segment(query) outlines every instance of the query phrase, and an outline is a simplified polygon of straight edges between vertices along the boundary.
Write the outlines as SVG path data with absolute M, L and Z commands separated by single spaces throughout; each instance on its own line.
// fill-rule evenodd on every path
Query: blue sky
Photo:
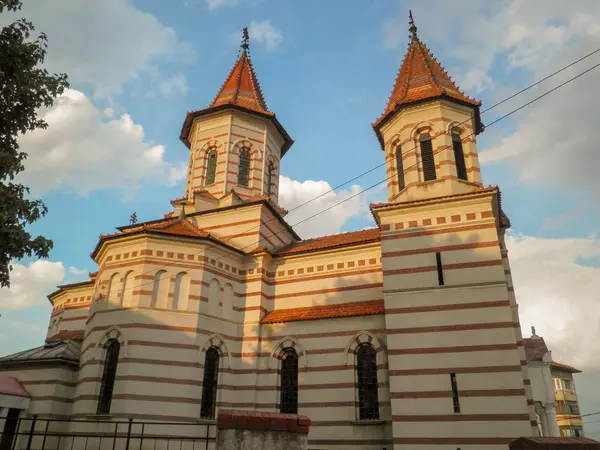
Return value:
M 0 290 L 0 355 L 41 344 L 50 311 L 45 296 L 56 284 L 82 279 L 96 267 L 89 256 L 100 234 L 126 223 L 134 210 L 141 221 L 155 219 L 170 209 L 169 200 L 182 196 L 181 166 L 187 164 L 187 148 L 177 139 L 186 111 L 208 106 L 236 59 L 242 27 L 250 26 L 251 56 L 270 110 L 274 111 L 296 142 L 282 161 L 282 205 L 290 208 L 384 161 L 370 124 L 382 113 L 408 42 L 408 9 L 412 7 L 420 36 L 463 90 L 482 101 L 485 108 L 594 49 L 600 36 L 600 5 L 593 1 L 580 0 L 564 6 L 561 1 L 525 2 L 519 0 L 430 2 L 385 0 L 348 2 L 243 0 L 132 1 L 108 0 L 99 4 L 85 0 L 62 0 L 51 7 L 32 1 L 21 11 L 49 36 L 48 68 L 69 73 L 72 91 L 61 105 L 46 111 L 50 129 L 23 138 L 20 145 L 30 154 L 24 179 L 45 201 L 50 213 L 30 228 L 53 239 L 56 245 L 45 265 L 22 261 L 16 266 L 12 290 Z M 594 343 L 600 338 L 600 243 L 597 234 L 599 180 L 595 173 L 600 162 L 594 137 L 598 112 L 598 69 L 485 131 L 478 139 L 484 183 L 502 187 L 504 207 L 514 226 L 509 243 L 524 333 L 533 323 L 551 346 L 556 359 L 583 368 L 586 387 L 599 382 L 600 362 Z M 385 200 L 385 190 L 377 189 L 301 226 L 300 235 L 309 236 L 363 228 L 372 224 L 367 208 L 368 202 Z M 382 168 L 293 213 L 292 223 L 386 178 Z M 486 124 L 599 61 L 598 54 L 535 89 L 483 115 Z M 590 396 L 586 411 L 600 411 L 600 397 Z M 5 14 L 0 23 L 13 19 Z

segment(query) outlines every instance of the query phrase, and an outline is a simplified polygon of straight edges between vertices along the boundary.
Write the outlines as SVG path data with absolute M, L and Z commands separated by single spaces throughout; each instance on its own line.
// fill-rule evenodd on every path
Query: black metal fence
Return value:
M 0 417 L 0 450 L 215 450 L 217 428 L 215 422 L 199 420 L 195 423 L 165 422 L 148 422 L 131 419 L 125 421 L 58 419 L 34 416 L 29 418 Z

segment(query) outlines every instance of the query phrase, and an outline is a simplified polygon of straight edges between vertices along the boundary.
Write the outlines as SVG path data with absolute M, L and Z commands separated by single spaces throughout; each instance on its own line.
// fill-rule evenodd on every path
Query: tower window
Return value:
M 219 362 L 219 353 L 215 348 L 211 348 L 206 351 L 203 381 L 201 407 L 201 417 L 211 419 L 215 417 L 215 413 L 217 389 Z
M 460 135 L 456 131 L 452 133 L 453 150 L 456 166 L 457 174 L 458 178 L 467 181 L 467 176 L 465 158 L 463 149 L 462 142 Z
M 402 154 L 402 150 L 400 145 L 398 145 L 396 149 L 396 163 L 398 182 L 398 186 L 399 190 L 401 190 L 405 188 L 405 180 L 403 166 Z
M 441 254 L 440 252 L 436 252 L 436 262 L 438 278 L 438 282 L 440 286 L 444 285 L 443 267 L 442 264 Z
M 427 181 L 436 180 L 437 176 L 436 175 L 435 162 L 433 152 L 431 136 L 427 133 L 425 133 L 420 136 L 420 146 L 422 166 L 423 166 L 424 180 Z
M 213 149 L 208 152 L 207 163 L 207 171 L 205 183 L 206 185 L 210 185 L 215 183 L 216 168 L 217 162 L 217 149 Z
M 250 152 L 246 147 L 240 151 L 239 158 L 238 183 L 238 185 L 247 186 L 249 185 L 250 159 Z
M 456 413 L 460 413 L 460 407 L 458 390 L 457 386 L 456 375 L 455 373 L 451 373 L 450 375 L 452 391 L 452 395 L 454 412 Z
M 296 352 L 293 348 L 287 348 L 283 350 L 281 360 L 281 371 L 280 402 L 280 412 L 282 413 L 297 414 L 298 408 L 298 356 Z
M 270 198 L 272 193 L 272 181 L 274 169 L 274 166 L 271 162 L 268 167 L 267 176 L 267 181 L 266 194 L 268 198 Z
M 357 380 L 359 411 L 359 419 L 379 419 L 379 408 L 377 378 L 377 372 L 376 351 L 371 345 L 366 343 L 360 345 L 356 351 L 356 360 Z
M 110 412 L 110 408 L 116 376 L 120 347 L 120 343 L 116 340 L 111 340 L 106 347 L 106 354 L 102 379 L 101 381 L 100 392 L 97 409 L 97 414 L 107 414 Z

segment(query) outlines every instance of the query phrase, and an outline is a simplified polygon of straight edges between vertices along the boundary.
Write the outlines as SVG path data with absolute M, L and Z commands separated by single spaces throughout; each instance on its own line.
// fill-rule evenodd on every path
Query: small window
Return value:
M 280 413 L 297 414 L 298 410 L 298 356 L 296 352 L 293 348 L 287 348 L 283 350 L 281 358 L 281 373 L 280 378 L 281 382 L 280 391 Z
M 453 150 L 456 166 L 457 174 L 457 178 L 467 181 L 467 176 L 465 159 L 462 142 L 460 135 L 456 131 L 452 133 Z
M 268 198 L 270 198 L 272 193 L 272 181 L 273 183 L 272 177 L 273 179 L 274 166 L 271 162 L 268 167 L 266 185 L 267 183 L 266 190 L 266 194 Z
M 206 185 L 210 185 L 215 183 L 216 168 L 217 162 L 217 149 L 213 149 L 208 152 L 207 163 L 207 171 L 205 183 Z
M 398 145 L 396 149 L 396 165 L 398 181 L 398 189 L 402 191 L 405 187 L 405 179 L 404 174 L 402 154 L 402 150 L 400 145 Z
M 250 152 L 246 147 L 240 151 L 239 158 L 238 185 L 247 186 L 249 185 L 250 159 Z
M 103 374 L 101 382 L 99 400 L 98 398 L 97 414 L 109 414 L 116 376 L 120 347 L 120 343 L 115 339 L 109 341 L 106 347 L 106 355 L 104 365 Z
M 214 347 L 207 350 L 205 358 L 201 406 L 201 417 L 211 419 L 215 417 L 216 398 L 217 394 L 219 361 L 219 353 Z
M 366 343 L 360 345 L 356 351 L 356 361 L 358 397 L 359 409 L 359 420 L 379 419 L 379 410 L 378 391 L 377 372 L 376 351 L 371 345 Z
M 427 133 L 423 133 L 419 138 L 420 142 L 421 160 L 423 169 L 424 179 L 426 181 L 436 180 L 437 176 L 436 175 L 435 162 L 433 152 L 431 136 Z
M 455 373 L 451 373 L 450 375 L 452 392 L 453 406 L 454 412 L 456 413 L 460 413 L 460 407 L 459 394 L 457 384 L 456 374 Z

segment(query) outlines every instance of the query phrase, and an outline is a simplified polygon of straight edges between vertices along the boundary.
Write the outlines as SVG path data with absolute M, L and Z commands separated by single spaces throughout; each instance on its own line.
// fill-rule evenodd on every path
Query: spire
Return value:
M 399 107 L 429 99 L 443 97 L 476 107 L 480 106 L 480 102 L 465 95 L 459 89 L 444 69 L 431 53 L 427 47 L 417 36 L 417 27 L 414 21 L 411 10 L 409 17 L 410 42 L 405 56 L 397 76 L 394 86 L 383 114 L 377 120 L 372 126 L 376 129 L 396 111 Z
M 243 28 L 241 51 L 239 56 L 235 64 L 221 88 L 213 101 L 209 106 L 212 107 L 228 104 L 246 108 L 259 113 L 273 115 L 268 109 L 250 59 L 249 54 L 249 37 L 247 28 Z

